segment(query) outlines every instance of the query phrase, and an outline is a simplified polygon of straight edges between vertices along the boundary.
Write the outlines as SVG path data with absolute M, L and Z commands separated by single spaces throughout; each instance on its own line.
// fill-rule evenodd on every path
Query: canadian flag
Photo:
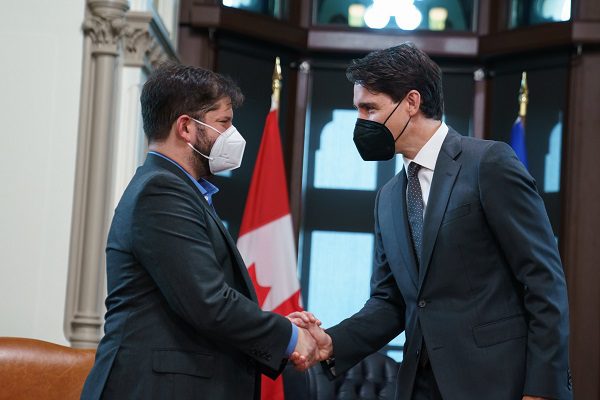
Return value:
M 247 267 L 258 298 L 259 305 L 263 310 L 270 311 L 283 315 L 302 310 L 301 303 L 300 287 L 297 277 L 297 261 L 284 167 L 279 127 L 277 106 L 273 104 L 267 118 L 241 225 L 237 245 Z M 263 376 L 261 386 L 261 400 L 277 400 L 284 399 L 283 381 L 281 375 L 274 381 Z

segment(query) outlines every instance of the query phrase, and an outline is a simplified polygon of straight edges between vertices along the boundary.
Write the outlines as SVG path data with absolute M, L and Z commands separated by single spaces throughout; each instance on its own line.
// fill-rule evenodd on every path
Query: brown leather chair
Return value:
M 59 400 L 79 399 L 84 382 L 94 362 L 95 350 L 76 349 L 38 340 L 23 338 L 0 337 L 0 400 L 21 400 L 30 399 Z

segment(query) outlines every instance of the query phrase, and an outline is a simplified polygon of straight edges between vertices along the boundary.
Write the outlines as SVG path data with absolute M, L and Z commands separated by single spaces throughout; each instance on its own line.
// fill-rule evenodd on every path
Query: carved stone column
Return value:
M 75 192 L 65 319 L 65 333 L 72 346 L 80 348 L 95 348 L 100 338 L 102 322 L 102 307 L 106 236 L 108 221 L 112 212 L 111 160 L 114 125 L 116 70 L 122 36 L 126 26 L 125 14 L 129 7 L 127 0 L 87 0 L 87 16 L 83 24 L 83 31 L 85 35 L 84 64 L 76 173 Z
M 113 199 L 112 204 L 116 205 L 137 167 L 144 159 L 146 147 L 145 137 L 142 132 L 140 98 L 142 87 L 148 73 L 158 65 L 168 60 L 177 61 L 176 53 L 169 39 L 161 29 L 154 18 L 153 13 L 146 11 L 129 11 L 126 15 L 127 25 L 123 31 L 122 61 L 120 65 L 119 90 L 118 94 L 119 112 L 115 134 L 114 151 Z
M 127 25 L 124 31 L 123 38 L 124 65 L 127 67 L 136 67 L 140 68 L 145 67 L 149 70 L 168 60 L 177 61 L 177 56 L 171 44 L 160 30 L 153 18 L 152 13 L 141 11 L 129 11 L 126 16 Z

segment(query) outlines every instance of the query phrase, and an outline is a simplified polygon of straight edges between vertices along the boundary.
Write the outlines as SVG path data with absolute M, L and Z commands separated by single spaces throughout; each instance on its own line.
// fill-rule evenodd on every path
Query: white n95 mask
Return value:
M 209 160 L 209 167 L 212 174 L 235 169 L 240 167 L 243 158 L 243 154 L 245 149 L 246 141 L 233 125 L 223 132 L 221 132 L 215 128 L 201 121 L 191 118 L 194 121 L 219 133 L 219 136 L 213 145 L 208 156 L 201 152 L 188 142 L 188 146 L 196 152 Z

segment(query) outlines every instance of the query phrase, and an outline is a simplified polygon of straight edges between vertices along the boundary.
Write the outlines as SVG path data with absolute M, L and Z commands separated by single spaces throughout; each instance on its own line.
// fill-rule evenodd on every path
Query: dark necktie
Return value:
M 423 217 L 424 207 L 420 183 L 417 175 L 422 166 L 414 162 L 411 162 L 408 167 L 407 201 L 408 218 L 414 250 L 417 258 L 417 268 L 419 268 L 421 263 L 421 256 L 423 229 Z

